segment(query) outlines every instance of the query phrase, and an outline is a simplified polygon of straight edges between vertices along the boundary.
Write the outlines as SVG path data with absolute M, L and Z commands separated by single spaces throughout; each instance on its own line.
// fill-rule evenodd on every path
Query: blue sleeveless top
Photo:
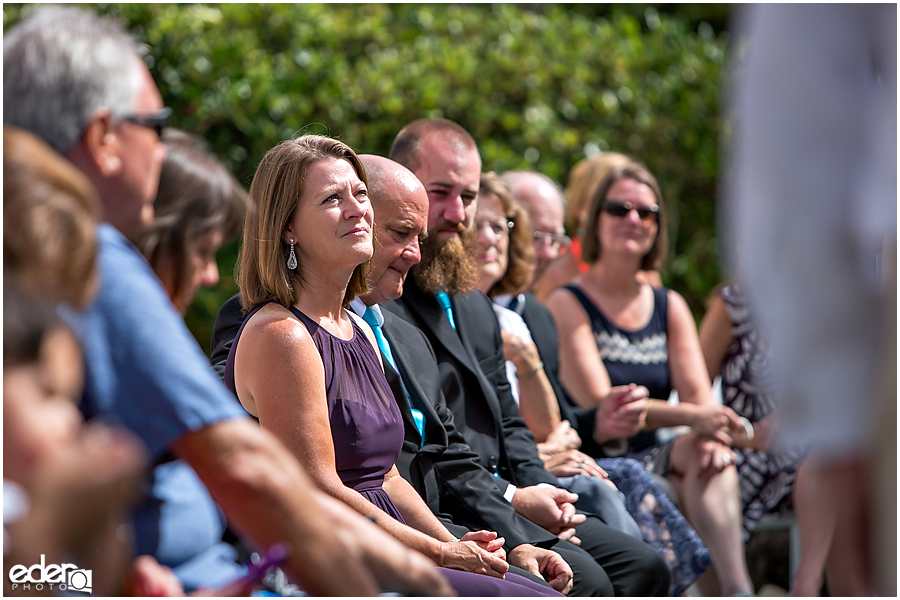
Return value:
M 392 468 L 400 454 L 404 438 L 404 428 L 402 417 L 373 347 L 355 319 L 351 318 L 354 335 L 350 340 L 343 340 L 332 335 L 296 308 L 287 307 L 307 328 L 322 359 L 324 367 L 326 394 L 337 472 L 342 482 L 360 493 L 374 504 L 399 521 L 403 520 L 398 510 L 382 487 L 385 474 Z M 231 347 L 226 364 L 225 383 L 234 394 L 234 356 L 244 327 L 255 313 L 268 302 L 254 308 L 246 317 Z
M 620 328 L 613 324 L 587 296 L 575 285 L 563 286 L 578 299 L 590 319 L 596 344 L 613 387 L 633 383 L 648 387 L 650 398 L 666 400 L 672 391 L 668 361 L 667 336 L 667 288 L 654 288 L 654 309 L 648 324 L 640 330 L 633 331 Z M 657 444 L 656 433 L 643 431 L 629 439 L 629 452 L 637 452 Z

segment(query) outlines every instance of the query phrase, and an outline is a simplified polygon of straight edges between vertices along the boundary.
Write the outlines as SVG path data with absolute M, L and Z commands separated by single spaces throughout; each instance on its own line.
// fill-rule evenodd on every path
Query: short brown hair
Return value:
M 579 229 L 583 224 L 579 223 L 579 213 L 584 206 L 588 205 L 597 186 L 606 174 L 612 169 L 626 166 L 632 161 L 628 156 L 615 152 L 604 152 L 604 153 L 579 161 L 570 172 L 567 186 L 565 190 L 566 206 L 565 224 L 568 232 L 574 235 L 581 235 Z
M 601 242 L 597 224 L 599 220 L 602 204 L 606 197 L 609 190 L 615 182 L 625 179 L 630 179 L 646 185 L 652 190 L 659 208 L 657 215 L 658 230 L 652 247 L 642 259 L 641 270 L 657 270 L 662 266 L 667 250 L 667 237 L 664 206 L 659 186 L 655 179 L 648 169 L 641 164 L 632 162 L 625 166 L 611 170 L 601 181 L 594 193 L 585 225 L 585 229 L 582 253 L 582 259 L 591 265 L 600 259 L 601 247 Z
M 220 231 L 227 242 L 239 232 L 246 212 L 247 193 L 237 180 L 219 160 L 209 152 L 202 139 L 180 130 L 168 128 L 163 131 L 162 141 L 166 144 L 167 154 L 162 166 L 158 191 L 154 204 L 155 213 L 153 221 L 132 238 L 158 274 L 164 260 L 171 264 L 174 289 L 168 290 L 174 300 L 190 287 L 193 275 L 189 247 L 198 237 Z
M 4 274 L 15 279 L 25 292 L 52 302 L 66 301 L 77 308 L 83 308 L 93 297 L 97 289 L 98 275 L 96 266 L 97 248 L 97 228 L 100 218 L 99 200 L 92 184 L 76 167 L 35 136 L 15 127 L 3 125 L 3 254 Z
M 286 265 L 290 246 L 282 241 L 283 231 L 295 211 L 302 193 L 306 173 L 311 165 L 327 158 L 348 160 L 363 183 L 367 181 L 365 170 L 357 155 L 348 145 L 329 137 L 316 135 L 305 135 L 295 139 L 282 142 L 267 152 L 260 163 L 250 187 L 248 209 L 245 220 L 244 234 L 237 265 L 237 281 L 244 313 L 267 300 L 276 300 L 287 306 L 293 306 L 299 297 L 299 289 L 302 285 L 303 257 L 297 256 L 298 268 L 292 272 Z M 353 271 L 344 299 L 344 307 L 357 295 L 368 293 L 367 277 L 371 262 L 366 260 Z
M 434 133 L 443 133 L 465 149 L 478 151 L 477 145 L 473 137 L 461 126 L 453 121 L 446 119 L 420 119 L 410 123 L 401 130 L 394 139 L 388 157 L 414 172 L 419 166 L 419 159 L 418 152 L 420 143 L 425 137 Z
M 527 288 L 532 279 L 535 266 L 535 252 L 533 246 L 533 229 L 526 210 L 513 200 L 510 190 L 501 178 L 493 172 L 488 172 L 481 175 L 479 194 L 493 194 L 499 199 L 506 218 L 514 224 L 509 231 L 508 259 L 506 272 L 491 288 L 488 293 L 490 298 L 506 294 L 516 294 Z

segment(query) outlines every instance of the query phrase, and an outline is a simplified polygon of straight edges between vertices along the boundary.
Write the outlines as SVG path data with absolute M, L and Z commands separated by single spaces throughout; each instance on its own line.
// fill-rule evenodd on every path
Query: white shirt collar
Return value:
M 525 298 L 525 294 L 519 294 L 515 296 L 508 294 L 500 295 L 493 298 L 493 302 L 505 308 L 509 308 L 513 302 L 514 298 L 518 300 L 515 310 L 511 308 L 521 316 L 524 310 Z
M 359 316 L 362 317 L 366 310 L 367 306 L 360 297 L 358 297 L 351 301 L 349 306 L 351 310 Z M 377 323 L 379 327 L 383 326 L 384 318 L 379 305 L 378 304 L 374 304 L 370 307 L 376 318 Z

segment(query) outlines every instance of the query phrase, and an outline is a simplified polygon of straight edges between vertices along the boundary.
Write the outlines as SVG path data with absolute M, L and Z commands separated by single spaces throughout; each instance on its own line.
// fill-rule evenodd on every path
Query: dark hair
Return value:
M 245 220 L 244 235 L 237 264 L 237 280 L 244 312 L 268 300 L 276 300 L 287 306 L 292 306 L 298 300 L 299 286 L 302 282 L 303 256 L 297 256 L 298 268 L 292 272 L 286 265 L 290 246 L 282 241 L 282 235 L 301 198 L 306 173 L 311 165 L 327 158 L 346 160 L 351 164 L 361 180 L 367 184 L 365 170 L 357 155 L 348 145 L 329 137 L 316 135 L 305 135 L 296 139 L 282 142 L 267 152 L 258 167 L 250 188 L 248 209 Z M 369 292 L 367 278 L 370 267 L 370 260 L 359 265 L 353 272 L 344 297 L 344 307 L 357 296 Z M 375 243 L 373 227 L 373 248 Z
M 488 293 L 490 298 L 506 294 L 516 294 L 527 288 L 533 276 L 535 265 L 535 252 L 533 246 L 533 229 L 526 211 L 513 200 L 511 192 L 505 182 L 493 172 L 482 173 L 480 184 L 479 194 L 493 194 L 499 199 L 506 218 L 514 224 L 509 231 L 508 259 L 506 272 L 491 288 Z
M 582 253 L 582 259 L 591 265 L 600 259 L 601 243 L 597 225 L 600 216 L 602 204 L 609 190 L 615 182 L 625 179 L 630 179 L 646 185 L 652 190 L 659 208 L 657 215 L 657 233 L 652 247 L 642 259 L 641 270 L 658 270 L 664 261 L 667 249 L 667 238 L 664 206 L 660 189 L 655 179 L 648 169 L 641 164 L 632 162 L 624 167 L 613 169 L 600 181 L 594 193 L 585 225 L 585 230 Z
M 430 134 L 441 133 L 447 136 L 448 140 L 457 144 L 466 150 L 478 150 L 475 140 L 462 126 L 448 119 L 420 119 L 410 123 L 401 130 L 394 139 L 388 158 L 397 162 L 414 172 L 419 166 L 419 159 L 418 152 L 421 141 Z
M 97 195 L 89 180 L 67 160 L 32 134 L 12 126 L 3 125 L 3 262 L 5 275 L 16 280 L 21 288 L 33 295 L 43 297 L 54 302 L 67 302 L 80 309 L 92 299 L 97 287 L 97 242 L 96 233 L 100 211 Z
M 164 261 L 172 268 L 173 289 L 168 290 L 174 300 L 190 287 L 193 275 L 189 247 L 198 238 L 213 232 L 222 232 L 224 241 L 231 240 L 239 231 L 246 212 L 247 193 L 225 166 L 209 151 L 202 139 L 180 130 L 168 128 L 163 131 L 162 139 L 167 148 L 167 156 L 162 166 L 158 191 L 154 204 L 155 213 L 153 221 L 132 238 L 158 274 Z
M 46 299 L 34 296 L 21 289 L 17 282 L 4 276 L 3 287 L 3 364 L 4 368 L 36 363 L 39 359 L 43 340 L 51 329 L 64 326 L 53 304 Z

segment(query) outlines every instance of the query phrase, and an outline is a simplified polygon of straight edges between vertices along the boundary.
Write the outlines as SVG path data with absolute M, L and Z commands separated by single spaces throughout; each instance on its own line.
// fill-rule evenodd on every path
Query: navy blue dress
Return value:
M 341 481 L 400 522 L 405 521 L 383 487 L 384 476 L 390 471 L 400 454 L 404 437 L 404 427 L 402 417 L 374 349 L 355 319 L 351 318 L 354 336 L 348 340 L 338 339 L 294 307 L 288 307 L 292 314 L 306 326 L 322 358 L 325 374 L 326 395 L 335 455 L 336 469 Z M 514 574 L 507 574 L 506 580 L 473 573 L 441 568 L 441 572 L 460 596 L 559 596 L 553 589 Z M 246 317 L 234 341 L 227 360 L 225 379 L 226 385 L 234 392 L 234 356 L 243 328 L 265 303 L 253 309 Z
M 700 538 L 648 471 L 664 476 L 667 469 L 670 444 L 659 445 L 655 432 L 642 431 L 628 440 L 629 458 L 602 459 L 597 462 L 626 497 L 626 508 L 638 524 L 644 540 L 660 553 L 669 568 L 671 577 L 670 596 L 680 596 L 712 563 L 711 555 Z M 578 299 L 589 317 L 597 346 L 613 386 L 634 383 L 648 387 L 650 398 L 667 400 L 672 390 L 668 364 L 667 333 L 668 289 L 654 288 L 654 311 L 648 324 L 640 330 L 632 331 L 616 327 L 578 287 L 567 284 L 566 288 Z

